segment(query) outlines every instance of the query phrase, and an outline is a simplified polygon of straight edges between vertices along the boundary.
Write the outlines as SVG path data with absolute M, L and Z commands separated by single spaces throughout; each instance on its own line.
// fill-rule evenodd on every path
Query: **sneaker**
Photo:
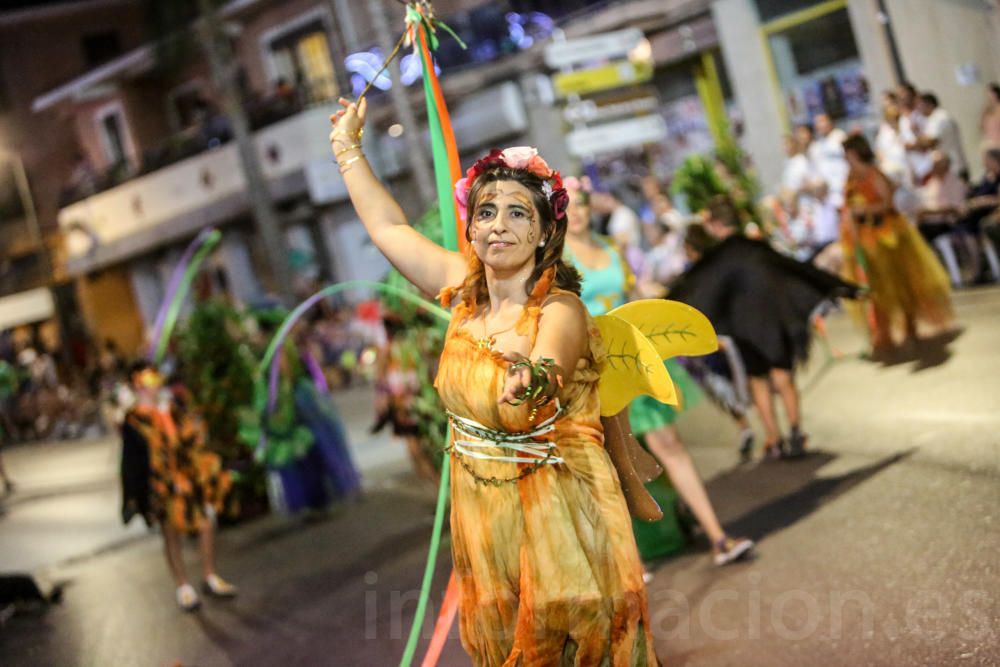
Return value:
M 755 545 L 752 540 L 745 538 L 740 538 L 734 539 L 727 537 L 723 537 L 717 544 L 713 558 L 716 566 L 723 566 L 741 559 L 745 557 L 751 552 Z
M 238 589 L 224 580 L 214 573 L 207 576 L 203 585 L 204 592 L 208 595 L 221 598 L 231 598 L 237 596 Z
M 801 458 L 807 454 L 805 447 L 808 440 L 808 436 L 801 432 L 798 426 L 792 428 L 789 438 L 789 445 L 787 455 L 788 458 Z
M 198 595 L 193 586 L 189 584 L 185 584 L 177 588 L 176 593 L 176 598 L 178 606 L 183 610 L 187 612 L 193 611 L 199 608 L 200 604 L 200 600 Z
M 739 451 L 741 460 L 748 461 L 752 458 L 755 437 L 753 432 L 751 429 L 747 429 L 740 432 L 739 443 L 740 441 Z

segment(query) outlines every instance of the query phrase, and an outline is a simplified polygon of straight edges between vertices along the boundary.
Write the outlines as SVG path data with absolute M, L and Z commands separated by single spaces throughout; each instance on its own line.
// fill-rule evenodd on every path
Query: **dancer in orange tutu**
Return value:
M 451 534 L 455 577 L 458 583 L 461 640 L 475 665 L 656 665 L 642 572 L 625 497 L 613 459 L 612 435 L 605 436 L 597 380 L 605 354 L 601 337 L 579 297 L 580 275 L 562 260 L 568 198 L 558 173 L 550 169 L 534 149 L 522 147 L 491 151 L 455 186 L 470 246 L 466 255 L 439 247 L 409 226 L 402 210 L 369 168 L 359 142 L 367 105 L 341 102 L 330 139 L 354 207 L 378 249 L 424 293 L 441 293 L 441 302 L 454 310 L 435 382 L 452 424 Z
M 844 278 L 869 286 L 870 292 L 870 313 L 868 318 L 873 356 L 884 354 L 899 341 L 916 340 L 920 323 L 942 330 L 951 326 L 953 317 L 948 278 L 944 269 L 918 231 L 893 207 L 893 184 L 875 165 L 875 155 L 864 136 L 854 135 L 843 142 L 850 171 L 846 187 L 842 239 L 844 250 Z

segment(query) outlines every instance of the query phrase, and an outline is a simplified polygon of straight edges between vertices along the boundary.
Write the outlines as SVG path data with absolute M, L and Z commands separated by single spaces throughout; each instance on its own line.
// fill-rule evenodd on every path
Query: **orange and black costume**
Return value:
M 168 408 L 138 406 L 129 411 L 122 428 L 123 448 L 121 472 L 123 489 L 123 519 L 126 523 L 137 514 L 143 516 L 147 522 L 166 522 L 181 533 L 193 533 L 203 527 L 212 513 L 220 511 L 231 486 L 230 474 L 223 469 L 220 457 L 206 448 L 204 428 L 197 420 L 174 405 Z

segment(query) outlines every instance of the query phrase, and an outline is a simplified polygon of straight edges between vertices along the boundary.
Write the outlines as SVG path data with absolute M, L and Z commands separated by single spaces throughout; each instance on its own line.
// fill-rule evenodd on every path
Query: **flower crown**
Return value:
M 569 197 L 559 172 L 550 168 L 543 158 L 538 155 L 537 149 L 525 146 L 502 149 L 492 149 L 489 154 L 475 162 L 467 171 L 465 177 L 455 183 L 455 197 L 462 220 L 467 220 L 467 209 L 469 192 L 476 179 L 490 168 L 499 166 L 526 171 L 542 179 L 542 190 L 551 203 L 555 220 L 564 219 L 569 201 Z

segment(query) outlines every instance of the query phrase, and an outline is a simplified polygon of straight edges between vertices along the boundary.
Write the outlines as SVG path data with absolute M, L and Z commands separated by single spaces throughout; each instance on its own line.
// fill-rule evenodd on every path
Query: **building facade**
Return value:
M 75 280 L 88 327 L 98 337 L 112 336 L 121 321 L 140 321 L 146 331 L 153 321 L 172 267 L 197 231 L 209 225 L 221 227 L 225 240 L 209 261 L 213 287 L 248 305 L 275 291 L 270 270 L 251 221 L 252 212 L 238 155 L 220 111 L 220 97 L 204 58 L 196 49 L 175 62 L 165 64 L 150 38 L 113 59 L 36 95 L 31 104 L 36 113 L 60 115 L 71 127 L 91 175 L 65 192 L 57 218 L 66 243 L 66 273 Z M 380 278 L 388 268 L 357 221 L 327 145 L 328 119 L 338 95 L 355 96 L 384 58 L 369 3 L 322 0 L 238 0 L 220 10 L 238 63 L 257 156 L 280 214 L 297 291 L 306 292 L 317 281 Z M 456 0 L 434 2 L 436 12 L 470 44 L 463 50 L 445 34 L 437 57 L 463 163 L 496 145 L 531 144 L 566 171 L 574 171 L 582 159 L 601 157 L 573 154 L 565 138 L 574 128 L 568 102 L 554 94 L 543 50 L 552 37 L 568 40 L 635 26 L 643 30 L 654 69 L 640 96 L 620 88 L 588 100 L 602 108 L 638 97 L 662 98 L 677 127 L 705 135 L 687 148 L 693 151 L 711 140 L 697 80 L 721 61 L 708 2 L 645 0 L 623 3 L 542 1 L 489 3 Z M 376 87 L 371 94 L 372 110 L 365 151 L 411 216 L 419 217 L 430 197 L 419 189 L 401 132 L 417 132 L 426 147 L 425 130 L 401 127 L 386 92 Z M 422 91 L 412 58 L 402 59 L 402 78 L 409 102 L 419 119 L 423 112 Z M 394 33 L 404 25 L 399 3 L 377 1 Z M 120 341 L 125 349 L 137 350 L 143 338 Z M 644 151 L 641 141 L 628 150 Z
M 832 114 L 842 125 L 870 128 L 877 122 L 876 91 L 893 86 L 902 71 L 921 88 L 935 90 L 964 127 L 967 150 L 973 155 L 984 82 L 998 78 L 996 7 L 976 0 L 635 0 L 570 2 L 566 0 L 437 0 L 435 11 L 469 45 L 466 50 L 444 34 L 436 57 L 464 165 L 493 145 L 531 144 L 564 173 L 581 170 L 612 179 L 651 173 L 666 179 L 689 152 L 709 152 L 732 131 L 753 158 L 765 189 L 774 184 L 782 167 L 781 138 L 795 122 L 807 122 L 821 110 Z M 225 239 L 209 261 L 209 287 L 249 305 L 278 290 L 255 226 L 242 165 L 213 75 L 196 41 L 165 55 L 161 35 L 122 33 L 116 53 L 81 71 L 52 73 L 48 85 L 19 93 L 18 112 L 32 114 L 40 127 L 57 123 L 66 145 L 63 173 L 35 197 L 57 223 L 65 249 L 64 274 L 72 283 L 82 318 L 95 338 L 113 337 L 127 350 L 138 350 L 160 304 L 171 270 L 189 240 L 208 225 L 222 228 Z M 403 24 L 402 5 L 386 0 L 231 0 L 218 11 L 232 49 L 256 156 L 279 214 L 296 291 L 306 292 L 318 282 L 381 277 L 387 268 L 355 216 L 327 145 L 328 119 L 338 96 L 355 97 L 373 77 Z M 429 162 L 414 158 L 407 135 L 428 155 L 419 64 L 410 56 L 401 59 L 399 81 L 378 77 L 373 88 L 366 153 L 411 217 L 419 218 L 432 198 L 420 173 Z M 547 46 L 612 34 L 629 41 L 626 51 L 578 55 L 553 67 L 546 59 Z M 407 128 L 390 97 L 400 89 L 416 120 Z M 103 3 L 139 12 L 140 3 L 122 1 Z
M 0 331 L 13 331 L 24 343 L 31 339 L 68 351 L 66 343 L 85 334 L 74 283 L 62 270 L 62 240 L 57 221 L 64 189 L 79 162 L 77 135 L 70 118 L 56 110 L 38 113 L 31 109 L 34 98 L 57 84 L 101 65 L 142 42 L 141 16 L 135 3 L 123 0 L 94 0 L 86 3 L 64 3 L 35 6 L 31 3 L 13 3 L 20 8 L 0 12 Z M 122 323 L 124 340 L 141 335 L 140 322 Z

